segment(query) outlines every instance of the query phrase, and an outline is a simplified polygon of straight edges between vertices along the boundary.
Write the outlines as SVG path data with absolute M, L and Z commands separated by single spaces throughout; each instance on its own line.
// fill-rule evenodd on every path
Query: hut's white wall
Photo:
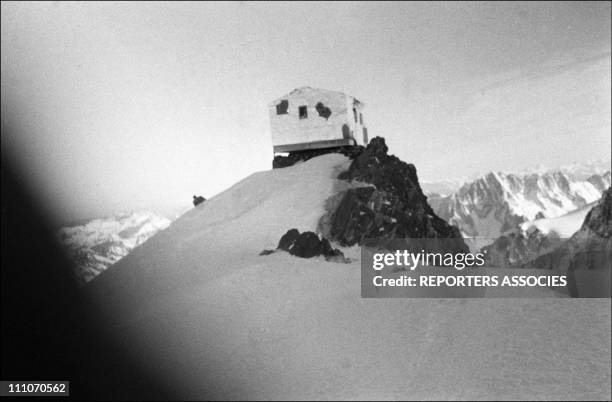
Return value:
M 272 139 L 273 145 L 283 145 L 342 139 L 343 135 L 342 127 L 346 124 L 350 126 L 352 115 L 352 110 L 348 108 L 348 96 L 338 92 L 308 89 L 295 91 L 269 105 Z M 319 115 L 316 106 L 319 102 L 330 109 L 331 115 L 327 118 Z M 288 100 L 287 114 L 277 114 L 276 105 L 283 100 Z M 307 106 L 307 118 L 299 119 L 299 106 Z

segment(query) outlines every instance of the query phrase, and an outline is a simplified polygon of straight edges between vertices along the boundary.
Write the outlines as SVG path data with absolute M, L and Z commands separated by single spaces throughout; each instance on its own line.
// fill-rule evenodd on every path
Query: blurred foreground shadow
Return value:
M 171 399 L 168 389 L 156 378 L 149 378 L 129 355 L 129 350 L 118 346 L 118 339 L 104 339 L 104 329 L 99 327 L 86 299 L 77 285 L 72 267 L 53 237 L 51 228 L 38 200 L 28 190 L 28 186 L 20 179 L 18 166 L 3 149 L 1 171 L 1 280 L 2 325 L 1 330 L 1 380 L 70 380 L 70 397 L 74 399 L 94 399 L 98 400 L 119 399 L 125 400 L 136 399 Z M 6 133 L 4 126 L 1 135 Z

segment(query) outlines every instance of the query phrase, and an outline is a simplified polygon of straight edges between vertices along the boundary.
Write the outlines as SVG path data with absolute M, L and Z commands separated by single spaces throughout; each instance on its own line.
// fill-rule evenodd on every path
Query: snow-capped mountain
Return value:
M 599 199 L 603 191 L 610 186 L 610 172 L 592 174 L 582 179 L 560 169 L 559 170 L 519 174 L 495 172 L 489 173 L 463 185 L 457 192 L 447 197 L 430 197 L 430 202 L 435 212 L 442 218 L 459 227 L 465 237 L 475 237 L 495 239 L 504 233 L 515 229 L 522 223 L 538 219 L 558 217 L 581 208 Z
M 129 253 L 133 249 L 170 224 L 171 220 L 149 212 L 134 212 L 93 220 L 81 225 L 65 227 L 58 230 L 57 237 L 65 247 L 69 256 L 75 264 L 77 271 L 77 278 L 83 282 L 87 282 Z

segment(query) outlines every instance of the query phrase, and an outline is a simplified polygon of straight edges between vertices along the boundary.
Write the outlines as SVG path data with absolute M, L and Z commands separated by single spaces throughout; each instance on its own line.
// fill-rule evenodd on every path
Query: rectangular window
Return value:
M 363 117 L 362 113 L 359 113 L 359 120 L 361 125 L 363 125 Z
M 299 106 L 298 110 L 299 112 L 299 118 L 302 119 L 306 119 L 308 116 L 307 110 L 307 106 Z
M 355 123 L 359 122 L 358 121 L 357 112 L 355 108 L 353 108 L 353 111 Z

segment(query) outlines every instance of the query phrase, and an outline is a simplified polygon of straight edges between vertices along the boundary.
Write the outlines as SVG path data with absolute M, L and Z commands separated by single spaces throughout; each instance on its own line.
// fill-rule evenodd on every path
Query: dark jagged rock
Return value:
M 313 232 L 302 232 L 295 240 L 289 252 L 293 255 L 303 258 L 311 258 L 318 255 L 322 255 L 321 245 L 321 241 L 317 235 Z
M 387 155 L 388 148 L 383 138 L 379 137 L 375 137 L 370 142 L 365 150 L 358 155 L 353 161 L 348 170 L 339 175 L 339 179 L 348 180 L 357 180 L 373 184 L 378 191 L 384 191 L 396 195 L 406 202 L 423 205 L 427 212 L 433 214 L 433 211 L 426 201 L 427 197 L 423 193 L 418 181 L 415 165 L 403 162 L 393 155 Z
M 296 229 L 290 229 L 282 236 L 279 242 L 278 249 L 286 251 L 293 255 L 303 258 L 311 258 L 317 256 L 324 256 L 327 260 L 340 261 L 345 262 L 344 254 L 339 250 L 332 247 L 329 241 L 325 238 L 320 239 L 316 233 L 309 231 L 301 233 Z M 267 255 L 273 253 L 273 250 L 263 250 L 259 255 Z
M 282 236 L 277 247 L 277 248 L 285 251 L 289 251 L 291 247 L 295 242 L 297 238 L 300 234 L 298 230 L 296 229 L 290 229 Z
M 273 164 L 273 169 L 288 167 L 293 165 L 299 162 L 306 161 L 312 158 L 331 153 L 339 153 L 349 157 L 354 158 L 362 152 L 363 148 L 362 146 L 349 146 L 345 147 L 341 147 L 321 149 L 316 149 L 292 152 L 287 156 L 278 155 L 274 157 Z
M 597 235 L 603 238 L 608 238 L 612 237 L 612 187 L 609 187 L 603 194 L 601 199 L 596 206 L 591 209 L 586 216 L 583 225 Z
M 388 149 L 383 138 L 375 137 L 370 142 L 368 146 L 353 159 L 348 171 L 341 173 L 338 179 L 359 181 L 372 184 L 374 187 L 363 187 L 351 189 L 345 192 L 337 207 L 330 216 L 326 218 L 329 227 L 322 229 L 323 233 L 344 246 L 362 244 L 365 239 L 372 238 L 433 238 L 456 239 L 456 241 L 445 243 L 453 245 L 454 251 L 467 253 L 468 249 L 458 229 L 440 218 L 434 213 L 421 189 L 414 165 L 405 163 L 395 156 L 387 154 Z
M 193 205 L 196 206 L 202 203 L 206 200 L 203 196 L 198 196 L 194 195 L 193 198 Z

